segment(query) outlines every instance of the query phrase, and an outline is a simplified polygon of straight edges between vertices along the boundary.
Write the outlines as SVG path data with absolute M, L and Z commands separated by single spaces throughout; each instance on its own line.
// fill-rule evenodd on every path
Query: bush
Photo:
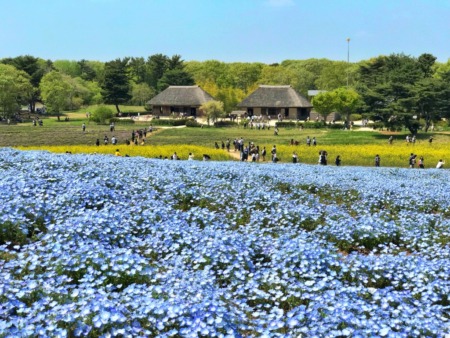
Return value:
M 373 123 L 369 123 L 367 126 L 374 129 L 374 130 L 381 129 L 384 127 L 384 123 L 382 122 L 375 122 Z
M 325 125 L 323 121 L 318 121 L 316 122 L 304 122 L 303 124 L 303 128 L 308 129 L 319 129 L 325 127 Z
M 362 115 L 360 114 L 350 114 L 350 121 L 357 121 L 362 120 Z
M 284 122 L 277 122 L 275 123 L 276 127 L 281 128 L 292 129 L 297 127 L 298 123 L 291 121 L 286 121 Z
M 332 124 L 327 124 L 327 128 L 330 129 L 342 129 L 344 128 L 344 124 L 340 123 L 330 123 Z
M 188 119 L 152 119 L 151 124 L 157 126 L 181 126 L 186 125 L 186 121 L 187 123 Z
M 104 106 L 98 106 L 94 111 L 91 117 L 91 118 L 94 122 L 101 123 L 106 123 L 106 121 L 112 118 L 113 118 L 113 112 L 111 108 Z
M 132 119 L 123 119 L 115 118 L 111 118 L 110 120 L 109 118 L 109 123 L 122 124 L 133 124 L 136 122 Z
M 190 119 L 186 121 L 186 127 L 202 127 L 202 125 L 195 120 L 191 119 Z
M 234 127 L 238 126 L 238 123 L 233 121 L 223 120 L 221 121 L 216 121 L 214 124 L 215 127 Z

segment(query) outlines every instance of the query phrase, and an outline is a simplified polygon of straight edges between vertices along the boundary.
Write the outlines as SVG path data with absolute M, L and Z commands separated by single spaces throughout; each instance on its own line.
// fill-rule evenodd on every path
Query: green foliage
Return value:
M 116 60 L 105 63 L 105 72 L 104 81 L 102 85 L 104 101 L 106 103 L 114 104 L 118 113 L 120 113 L 119 104 L 123 104 L 127 102 L 131 99 L 131 93 L 130 95 L 131 88 L 129 80 L 127 74 L 127 59 L 122 60 L 117 58 Z
M 109 123 L 122 124 L 135 124 L 135 121 L 132 119 L 124 119 L 114 118 L 110 118 L 109 121 Z
M 152 125 L 157 126 L 181 126 L 186 125 L 187 121 L 190 121 L 187 119 L 152 119 Z
M 212 120 L 214 123 L 218 118 L 223 117 L 225 115 L 223 102 L 212 100 L 214 101 L 209 101 L 203 104 L 200 108 L 207 120 L 208 126 Z
M 193 119 L 188 119 L 186 122 L 186 127 L 202 127 L 202 124 L 201 124 L 197 121 Z
M 111 119 L 113 116 L 113 112 L 111 108 L 104 106 L 100 106 L 96 108 L 92 114 L 91 119 L 95 122 L 103 124 L 107 122 L 106 121 Z
M 333 92 L 325 91 L 327 92 L 321 92 L 314 97 L 312 101 L 313 107 L 314 105 L 314 110 L 318 112 L 323 118 L 325 120 L 328 115 L 335 109 L 336 105 L 336 97 Z
M 295 128 L 299 126 L 299 123 L 291 121 L 281 121 L 277 122 L 276 123 L 276 127 L 281 128 L 291 129 Z
M 61 113 L 63 109 L 67 107 L 68 101 L 72 91 L 71 89 L 71 85 L 69 82 L 71 78 L 67 75 L 61 73 L 57 71 L 53 71 L 46 74 L 42 79 L 40 85 L 40 89 L 42 98 L 49 112 Z
M 158 80 L 157 87 L 158 91 L 162 91 L 168 87 L 172 85 L 182 86 L 187 85 L 194 85 L 194 81 L 190 74 L 182 69 L 171 69 L 166 71 L 162 77 Z
M 224 120 L 220 120 L 222 121 L 217 121 L 214 123 L 214 127 L 234 127 L 238 126 L 238 123 L 234 121 Z
M 145 83 L 133 83 L 132 86 L 132 97 L 131 101 L 132 103 L 137 105 L 144 106 L 148 100 L 149 100 L 155 95 L 156 91 L 147 84 Z
M 0 224 L 0 245 L 4 245 L 6 243 L 10 242 L 14 245 L 18 244 L 21 245 L 25 244 L 27 239 L 26 233 L 21 229 L 19 224 L 8 221 L 5 222 Z
M 17 70 L 14 66 L 8 65 L 0 64 L 0 112 L 4 118 L 11 117 L 20 109 L 20 105 L 24 103 L 31 96 L 32 88 L 29 75 L 23 71 Z

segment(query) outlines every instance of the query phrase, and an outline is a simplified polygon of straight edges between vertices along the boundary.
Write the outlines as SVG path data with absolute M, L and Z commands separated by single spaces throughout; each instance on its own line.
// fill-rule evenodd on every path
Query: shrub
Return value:
M 132 119 L 123 119 L 115 118 L 111 118 L 110 120 L 109 118 L 109 123 L 122 124 L 133 124 L 136 122 Z
M 233 121 L 223 120 L 221 121 L 216 121 L 214 124 L 215 127 L 234 127 L 238 126 L 238 123 Z
M 318 122 L 304 122 L 303 124 L 303 128 L 308 129 L 319 129 L 325 127 L 324 122 L 320 121 L 316 121 Z
M 283 122 L 276 122 L 276 127 L 281 128 L 292 129 L 297 127 L 298 125 L 298 123 L 291 121 L 285 121 Z
M 109 119 L 113 118 L 113 112 L 111 108 L 104 106 L 98 106 L 94 111 L 91 117 L 92 120 L 98 123 L 104 124 Z
M 196 120 L 190 119 L 186 121 L 186 127 L 202 127 L 202 124 L 198 123 Z
M 340 123 L 330 123 L 332 124 L 327 124 L 327 128 L 330 129 L 343 129 L 344 127 L 344 125 Z
M 351 114 L 350 117 L 350 121 L 357 121 L 362 120 L 362 115 L 360 114 Z
M 157 126 L 181 126 L 186 125 L 187 119 L 152 119 L 152 125 Z

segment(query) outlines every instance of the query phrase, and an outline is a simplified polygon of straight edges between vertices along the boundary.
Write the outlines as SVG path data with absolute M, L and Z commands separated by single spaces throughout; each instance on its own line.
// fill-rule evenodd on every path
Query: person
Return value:
M 414 168 L 414 167 L 416 160 L 416 154 L 415 156 L 412 152 L 409 158 L 409 166 L 410 168 Z
M 277 151 L 276 149 L 276 145 L 274 145 L 271 151 L 272 159 L 273 162 L 276 157 L 276 153 Z
M 436 167 L 438 169 L 440 169 L 444 167 L 442 166 L 446 163 L 441 159 L 440 159 L 437 164 Z
M 323 150 L 319 152 L 319 164 L 322 165 L 327 165 L 327 152 Z
M 431 145 L 433 141 L 433 137 L 431 135 L 429 138 L 429 144 Z
M 230 150 L 230 142 L 231 144 L 229 137 L 226 142 L 226 148 L 229 153 Z
M 340 155 L 337 155 L 336 160 L 335 158 L 335 162 L 336 166 L 340 166 L 341 164 L 341 160 Z
M 298 163 L 298 156 L 296 152 L 293 152 L 292 158 L 292 162 L 295 164 Z
M 193 153 L 189 153 L 188 160 L 194 160 L 194 154 Z
M 177 154 L 178 153 L 174 152 L 171 158 L 173 160 L 178 160 L 179 159 Z
M 380 156 L 377 154 L 375 157 L 374 163 L 375 161 L 375 167 L 380 167 Z
M 315 146 L 317 145 L 317 142 L 315 137 L 313 137 L 312 141 L 312 145 Z
M 391 135 L 388 140 L 389 144 L 392 145 L 393 143 L 393 136 Z
M 119 150 L 120 149 L 116 149 L 115 154 L 115 156 L 121 156 L 121 154 Z
M 419 168 L 424 169 L 424 159 L 422 155 L 419 159 L 418 166 Z
M 266 159 L 266 147 L 264 146 L 261 152 L 262 159 L 263 163 Z
M 309 146 L 311 145 L 311 140 L 309 136 L 307 136 L 306 141 L 306 145 Z
M 211 158 L 208 154 L 203 154 L 203 161 L 209 161 Z
M 84 133 L 86 129 L 86 125 L 84 122 L 82 125 L 82 130 Z
M 215 149 L 219 149 L 219 146 L 217 142 L 215 142 Z
M 97 137 L 96 142 L 96 146 L 99 146 L 100 145 L 100 141 Z
M 117 139 L 114 135 L 111 139 L 111 141 L 112 145 L 116 145 L 117 143 Z
M 106 134 L 104 137 L 104 144 L 107 145 L 109 141 L 109 139 Z

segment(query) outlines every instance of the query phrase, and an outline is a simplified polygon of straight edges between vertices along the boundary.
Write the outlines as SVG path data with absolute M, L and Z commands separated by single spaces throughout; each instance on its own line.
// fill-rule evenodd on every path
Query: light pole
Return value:
M 346 39 L 347 43 L 347 90 L 349 86 L 349 64 L 350 48 L 349 50 L 350 42 L 350 38 L 348 38 Z

